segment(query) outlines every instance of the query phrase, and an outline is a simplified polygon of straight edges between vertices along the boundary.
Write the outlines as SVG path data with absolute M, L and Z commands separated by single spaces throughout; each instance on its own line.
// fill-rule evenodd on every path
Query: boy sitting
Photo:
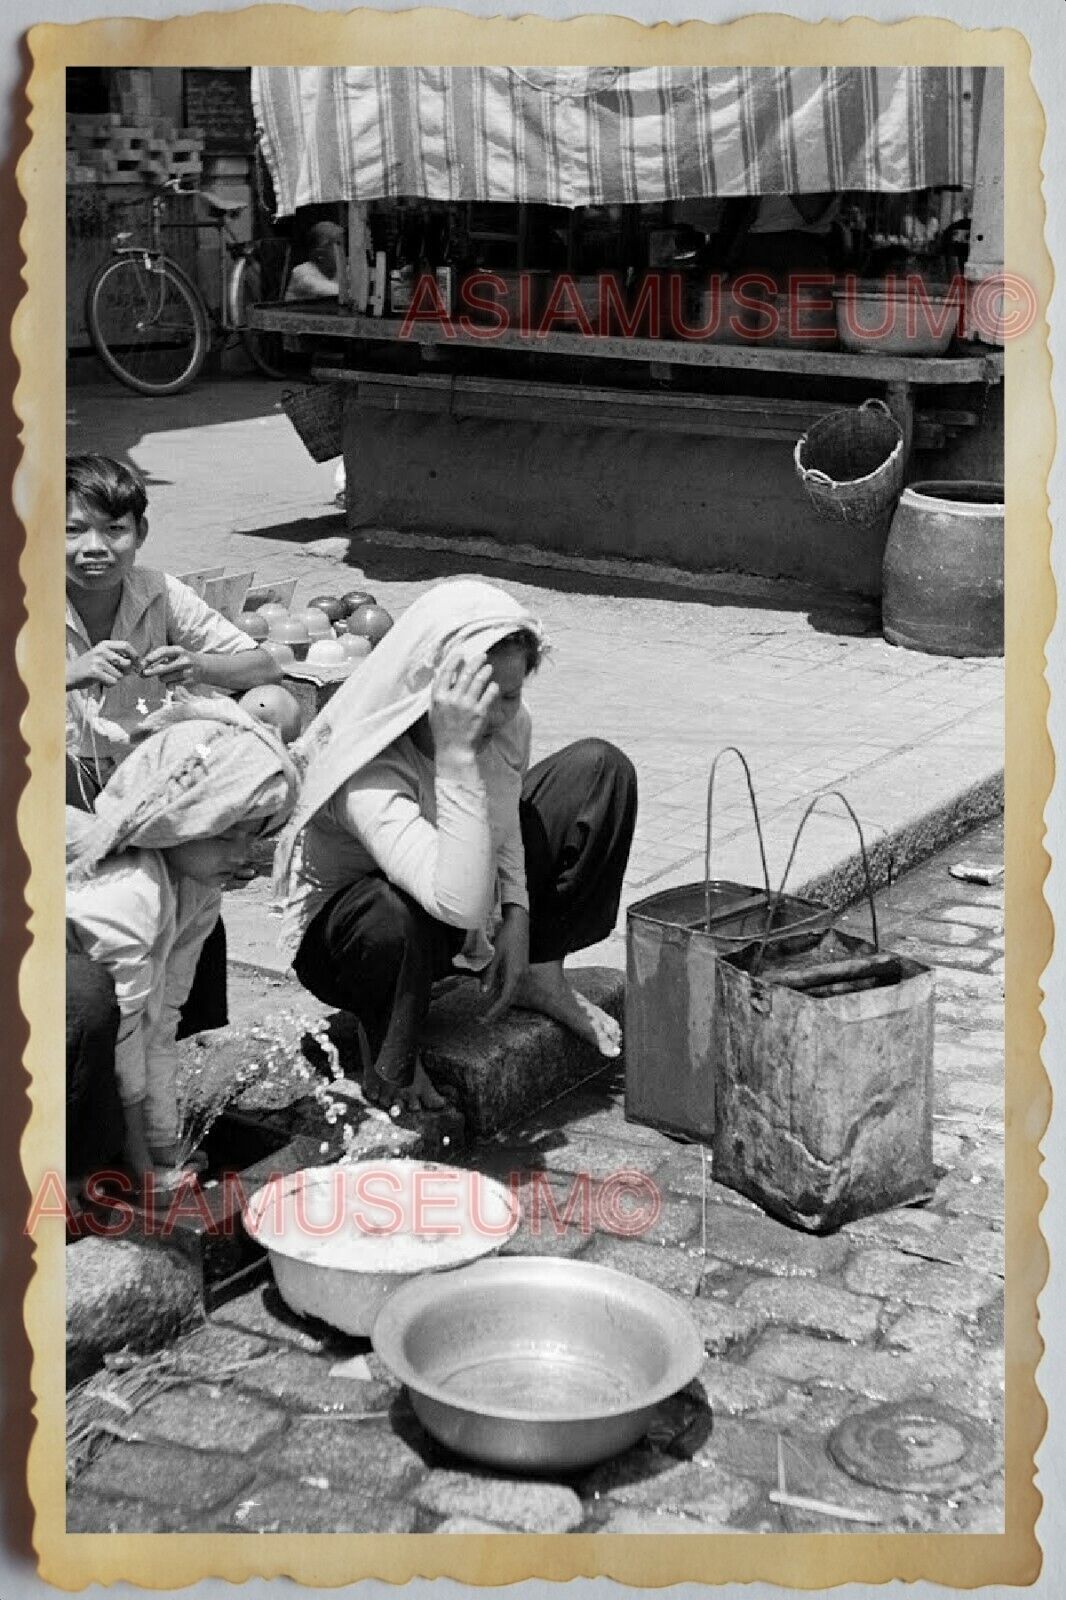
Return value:
M 167 689 L 180 685 L 208 686 L 236 693 L 280 679 L 280 667 L 251 638 L 202 601 L 188 586 L 160 571 L 136 565 L 138 552 L 147 535 L 147 494 L 137 473 L 105 455 L 77 454 L 67 458 L 66 577 L 67 802 L 85 809 L 129 750 L 131 733 L 165 698 Z

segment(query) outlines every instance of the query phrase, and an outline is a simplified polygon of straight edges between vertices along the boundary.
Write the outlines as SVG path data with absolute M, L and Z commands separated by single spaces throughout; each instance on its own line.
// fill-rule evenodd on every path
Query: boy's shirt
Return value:
M 176 644 L 191 652 L 234 654 L 256 648 L 256 642 L 200 599 L 191 588 L 160 570 L 136 566 L 126 579 L 110 638 L 128 641 L 142 658 L 159 645 Z M 66 747 L 71 754 L 116 764 L 128 753 L 130 733 L 165 700 L 166 686 L 160 679 L 131 673 L 109 688 L 95 685 L 66 692 Z M 66 602 L 66 661 L 76 659 L 92 648 L 84 624 L 68 598 Z M 211 693 L 205 685 L 196 692 Z

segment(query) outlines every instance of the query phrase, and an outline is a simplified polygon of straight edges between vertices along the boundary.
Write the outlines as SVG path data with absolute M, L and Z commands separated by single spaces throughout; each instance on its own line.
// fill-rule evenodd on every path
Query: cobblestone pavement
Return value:
M 883 641 L 875 615 L 784 586 L 720 576 L 704 594 L 679 588 L 668 599 L 639 581 L 604 583 L 512 567 L 493 570 L 548 626 L 553 653 L 528 688 L 538 756 L 591 732 L 615 741 L 633 758 L 640 780 L 640 810 L 622 904 L 699 876 L 702 866 L 708 769 L 715 750 L 734 742 L 749 756 L 763 813 L 771 872 L 780 873 L 804 803 L 820 789 L 843 786 L 872 843 L 924 822 L 980 784 L 995 790 L 1003 761 L 1003 662 L 938 658 L 893 648 Z M 150 529 L 143 559 L 178 574 L 221 564 L 265 581 L 297 578 L 296 602 L 366 582 L 389 609 L 401 610 L 437 571 L 429 559 L 360 544 L 353 556 L 343 517 L 333 505 L 333 463 L 314 464 L 277 405 L 279 386 L 259 381 L 201 382 L 183 396 L 146 401 L 110 383 L 68 389 L 70 448 L 106 450 L 129 458 L 148 476 Z M 721 766 L 714 825 L 716 873 L 751 882 L 759 863 L 747 795 L 735 762 Z M 280 968 L 266 880 L 259 880 L 226 907 L 231 950 L 253 965 Z M 855 850 L 851 824 L 830 808 L 811 819 L 796 866 L 797 882 L 827 869 Z M 581 955 L 588 964 L 624 965 L 622 922 L 610 939 Z
M 651 1231 L 633 1239 L 575 1225 L 534 1234 L 528 1214 L 510 1252 L 552 1251 L 619 1266 L 683 1297 L 699 1326 L 707 1353 L 698 1381 L 661 1408 L 645 1441 L 609 1463 L 561 1481 L 518 1480 L 473 1468 L 431 1441 L 369 1346 L 288 1314 L 271 1286 L 260 1284 L 225 1303 L 178 1345 L 179 1379 L 126 1419 L 131 1438 L 108 1443 L 77 1480 L 67 1502 L 69 1531 L 558 1532 L 1000 1531 L 1002 1523 L 1003 1273 L 1003 914 L 1001 889 L 955 880 L 947 869 L 960 861 L 996 865 L 1002 858 L 1002 824 L 996 821 L 957 843 L 878 896 L 884 943 L 933 963 L 937 982 L 934 1135 L 936 1190 L 928 1204 L 888 1211 L 819 1239 L 790 1230 L 719 1184 L 708 1186 L 706 1259 L 700 1253 L 702 1179 L 699 1149 L 624 1120 L 620 1076 L 607 1072 L 469 1157 L 479 1169 L 499 1175 L 541 1172 L 561 1202 L 581 1173 L 596 1182 L 625 1167 L 647 1172 L 662 1195 L 663 1207 Z M 866 1486 L 839 1468 L 826 1444 L 844 1417 L 917 1396 L 946 1402 L 990 1429 L 993 1445 L 980 1482 L 927 1494 Z M 784 1466 L 787 1493 L 823 1503 L 821 1511 L 780 1501 L 779 1462 Z M 338 1375 L 336 1364 L 355 1357 L 355 1375 Z

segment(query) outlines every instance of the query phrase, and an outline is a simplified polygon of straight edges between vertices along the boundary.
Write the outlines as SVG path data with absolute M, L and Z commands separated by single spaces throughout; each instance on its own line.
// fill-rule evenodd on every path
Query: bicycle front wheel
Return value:
M 140 394 L 159 396 L 177 393 L 193 382 L 203 366 L 209 343 L 208 319 L 199 291 L 176 264 L 163 257 L 148 258 L 129 254 L 105 262 L 91 280 L 87 295 L 86 320 L 94 348 L 111 374 Z
M 286 377 L 290 367 L 284 345 L 284 335 L 248 326 L 248 314 L 250 307 L 268 298 L 259 261 L 249 256 L 241 256 L 236 262 L 231 283 L 231 315 L 233 324 L 238 331 L 244 348 L 251 361 L 266 376 L 277 379 Z

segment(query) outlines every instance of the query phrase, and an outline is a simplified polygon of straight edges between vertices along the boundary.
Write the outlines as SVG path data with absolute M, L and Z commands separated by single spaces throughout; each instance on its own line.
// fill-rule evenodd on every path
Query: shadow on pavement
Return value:
M 722 574 L 722 589 L 703 589 L 640 573 L 599 573 L 520 561 L 462 550 L 401 548 L 362 540 L 357 533 L 350 538 L 346 563 L 370 583 L 419 582 L 474 573 L 492 580 L 535 586 L 557 592 L 700 604 L 711 608 L 736 607 L 795 613 L 807 611 L 812 627 L 821 632 L 859 636 L 880 631 L 878 604 L 858 596 L 824 594 L 812 609 L 812 589 L 782 581 L 752 579 L 750 588 L 739 575 Z M 310 517 L 242 530 L 255 538 L 304 545 L 346 532 L 343 514 L 333 511 Z
M 66 392 L 67 441 L 70 450 L 95 450 L 123 459 L 145 435 L 229 424 L 276 414 L 286 383 L 268 380 L 260 376 L 234 374 L 223 382 L 198 380 L 187 390 L 172 396 L 147 397 L 136 393 L 113 380 L 68 382 Z

